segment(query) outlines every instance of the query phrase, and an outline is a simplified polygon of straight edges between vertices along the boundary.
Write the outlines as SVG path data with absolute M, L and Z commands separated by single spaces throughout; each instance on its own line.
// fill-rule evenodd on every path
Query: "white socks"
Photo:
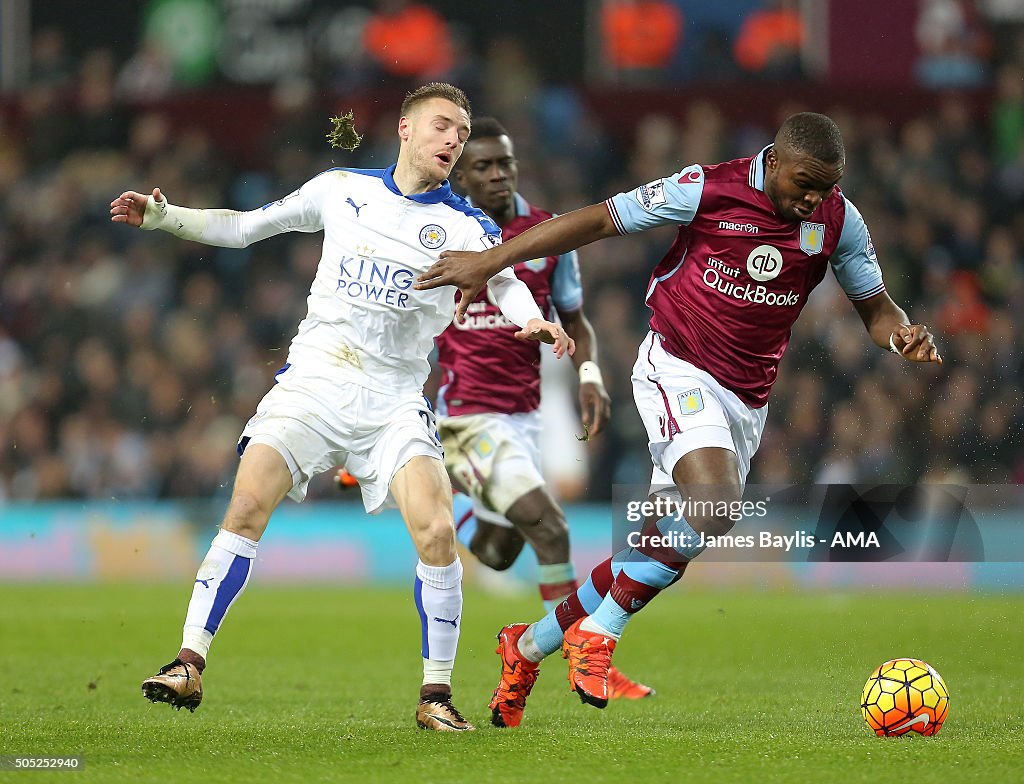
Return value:
M 593 616 L 588 616 L 580 623 L 580 630 L 611 638 L 617 641 L 620 639 L 622 633 L 621 629 L 610 630 L 593 620 Z M 620 609 L 619 612 L 623 617 L 622 626 L 624 629 L 625 623 L 631 615 Z
M 420 615 L 422 635 L 422 656 L 424 660 L 424 684 L 450 685 L 451 676 L 457 649 L 463 604 L 462 589 L 462 577 L 463 571 L 461 561 L 456 557 L 455 561 L 444 567 L 428 566 L 421 561 L 417 563 L 414 597 Z
M 251 572 L 252 562 L 257 552 L 258 542 L 222 529 L 215 537 L 208 553 L 198 571 L 184 624 L 182 647 L 194 651 L 206 659 L 214 636 L 227 612 L 247 585 Z
M 534 623 L 529 626 L 520 637 L 516 644 L 519 651 L 526 659 L 532 662 L 538 663 L 544 659 L 549 654 L 540 648 L 535 639 L 535 628 L 538 624 Z

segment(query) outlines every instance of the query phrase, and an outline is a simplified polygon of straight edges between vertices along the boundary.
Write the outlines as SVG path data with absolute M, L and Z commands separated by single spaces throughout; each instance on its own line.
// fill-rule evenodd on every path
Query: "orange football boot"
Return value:
M 344 468 L 339 468 L 336 473 L 334 479 L 336 485 L 340 491 L 345 491 L 359 487 L 358 480 L 353 476 Z
M 606 707 L 609 697 L 608 681 L 612 655 L 617 641 L 607 636 L 581 630 L 580 625 L 584 619 L 579 619 L 564 634 L 562 647 L 563 657 L 569 660 L 569 678 L 571 689 L 576 692 L 582 702 L 601 708 Z
M 656 695 L 654 688 L 632 680 L 615 667 L 610 666 L 608 676 L 608 699 L 620 699 L 637 700 Z
M 494 691 L 489 706 L 492 711 L 491 724 L 496 727 L 505 728 L 517 727 L 521 722 L 526 702 L 539 674 L 539 663 L 533 662 L 523 657 L 518 648 L 517 643 L 530 624 L 515 623 L 503 627 L 497 636 L 498 644 L 496 651 L 502 659 L 502 671 L 499 685 Z

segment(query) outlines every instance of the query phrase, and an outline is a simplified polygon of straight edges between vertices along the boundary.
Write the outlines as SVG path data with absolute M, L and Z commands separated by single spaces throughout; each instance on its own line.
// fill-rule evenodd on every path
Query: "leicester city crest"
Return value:
M 443 228 L 436 224 L 430 224 L 423 227 L 419 234 L 419 239 L 422 245 L 429 249 L 436 249 L 442 246 L 446 239 L 446 234 Z
M 694 414 L 698 413 L 704 409 L 704 403 L 700 388 L 694 388 L 678 395 L 679 406 L 681 414 L 686 415 Z
M 825 228 L 824 224 L 803 221 L 800 226 L 800 249 L 808 255 L 816 255 L 821 253 L 823 249 Z

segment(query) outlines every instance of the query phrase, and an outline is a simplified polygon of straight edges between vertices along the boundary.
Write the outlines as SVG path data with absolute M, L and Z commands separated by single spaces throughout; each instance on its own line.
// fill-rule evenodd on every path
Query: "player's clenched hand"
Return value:
M 110 207 L 111 221 L 117 223 L 124 223 L 136 227 L 141 227 L 146 214 L 149 195 L 130 191 L 122 194 L 111 203 Z M 152 195 L 155 202 L 164 202 L 165 200 L 159 188 L 154 188 Z
M 581 420 L 588 438 L 599 434 L 610 417 L 610 398 L 603 384 L 589 383 L 581 383 L 579 389 L 579 398 L 582 415 Z
M 561 325 L 540 319 L 534 318 L 529 321 L 522 330 L 515 333 L 515 337 L 524 340 L 537 340 L 553 345 L 553 352 L 557 358 L 561 358 L 567 351 L 570 356 L 575 352 L 575 341 L 568 336 Z
M 893 343 L 906 360 L 918 362 L 935 362 L 941 365 L 943 361 L 934 341 L 934 337 L 925 325 L 901 325 L 893 332 Z
M 464 251 L 443 251 L 438 261 L 417 277 L 414 289 L 425 290 L 448 285 L 456 286 L 462 295 L 457 307 L 455 317 L 458 322 L 463 322 L 469 304 L 473 302 L 493 274 L 488 272 L 479 261 L 480 252 Z

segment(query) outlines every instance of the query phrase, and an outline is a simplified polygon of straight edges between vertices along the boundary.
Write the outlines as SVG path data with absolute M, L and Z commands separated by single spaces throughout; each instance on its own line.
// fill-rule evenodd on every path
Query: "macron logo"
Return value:
M 735 223 L 728 221 L 720 221 L 719 225 L 719 229 L 757 234 L 760 228 L 749 223 Z

